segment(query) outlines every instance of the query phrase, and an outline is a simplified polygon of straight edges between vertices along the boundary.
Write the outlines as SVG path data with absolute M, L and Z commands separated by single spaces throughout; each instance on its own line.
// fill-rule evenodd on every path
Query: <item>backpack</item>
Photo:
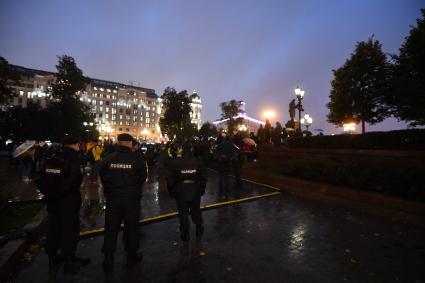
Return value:
M 48 198 L 53 198 L 59 194 L 58 190 L 64 185 L 65 181 L 65 161 L 63 151 L 59 149 L 53 149 L 46 154 L 42 168 L 41 176 L 42 176 L 38 187 L 39 187 L 40 192 L 44 194 Z

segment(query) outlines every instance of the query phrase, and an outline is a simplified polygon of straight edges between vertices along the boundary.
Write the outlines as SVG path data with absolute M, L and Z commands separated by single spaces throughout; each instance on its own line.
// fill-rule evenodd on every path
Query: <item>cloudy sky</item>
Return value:
M 326 122 L 327 108 L 333 69 L 340 67 L 354 50 L 356 42 L 366 40 L 372 35 L 382 43 L 385 52 L 396 53 L 413 25 L 420 16 L 420 8 L 425 6 L 421 0 L 297 0 L 147 0 L 75 0 L 71 1 L 53 0 L 1 0 L 0 5 L 0 55 L 6 58 L 10 63 L 31 68 L 54 71 L 57 60 L 56 56 L 65 54 L 73 56 L 85 75 L 95 78 L 133 84 L 155 89 L 159 96 L 168 85 L 179 90 L 197 90 L 203 101 L 203 121 L 215 121 L 220 115 L 219 103 L 231 99 L 244 100 L 249 115 L 261 119 L 264 109 L 274 109 L 277 114 L 276 119 L 285 123 L 288 119 L 288 104 L 294 97 L 294 88 L 298 85 L 305 89 L 304 108 L 314 119 L 312 128 L 324 128 L 326 133 L 338 133 L 342 130 Z M 405 124 L 389 119 L 368 130 L 383 130 L 406 128 Z

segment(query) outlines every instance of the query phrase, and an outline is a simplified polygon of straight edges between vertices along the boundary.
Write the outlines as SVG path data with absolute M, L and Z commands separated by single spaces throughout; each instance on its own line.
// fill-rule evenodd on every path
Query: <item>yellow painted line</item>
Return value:
M 265 187 L 278 191 L 282 191 L 282 190 L 276 187 L 266 184 L 258 182 L 244 178 L 240 178 L 243 180 L 257 185 Z M 210 168 L 208 168 L 208 170 L 218 173 L 218 171 Z M 234 177 L 234 175 L 230 174 L 229 175 L 229 176 Z
M 86 236 L 94 234 L 102 233 L 106 230 L 102 227 L 100 228 L 98 228 L 90 230 L 82 231 L 80 232 L 80 236 Z
M 166 218 L 170 218 L 174 217 L 178 215 L 178 212 L 170 212 L 172 213 L 163 214 L 151 217 L 146 218 L 139 220 L 139 224 L 148 224 L 146 223 L 157 221 Z
M 255 196 L 248 197 L 235 200 L 210 204 L 209 204 L 202 206 L 201 205 L 201 209 L 208 209 L 216 207 L 228 205 L 238 203 L 245 202 L 249 201 L 263 198 L 272 196 L 279 195 L 282 193 L 280 192 L 274 192 L 272 193 L 271 193 Z
M 201 206 L 201 210 L 206 210 L 218 207 L 230 205 L 232 204 L 246 202 L 263 198 L 268 197 L 279 195 L 282 193 L 280 192 L 272 192 L 274 193 L 263 194 L 261 195 L 248 197 L 235 200 L 228 201 L 210 204 L 205 205 Z M 178 216 L 178 212 L 172 212 L 155 216 L 149 217 L 139 220 L 139 224 L 145 225 L 170 218 Z M 80 232 L 80 236 L 85 237 L 102 233 L 105 231 L 104 227 L 94 229 Z M 123 228 L 125 224 L 121 224 L 121 228 Z
M 248 179 L 242 178 L 242 180 L 252 183 L 257 185 L 262 186 L 278 191 L 282 191 L 282 190 L 276 187 L 266 184 L 254 181 Z

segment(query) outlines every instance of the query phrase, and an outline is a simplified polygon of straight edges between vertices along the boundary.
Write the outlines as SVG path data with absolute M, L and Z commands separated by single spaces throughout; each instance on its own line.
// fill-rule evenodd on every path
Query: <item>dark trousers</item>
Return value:
M 103 248 L 103 253 L 114 253 L 116 249 L 117 238 L 121 223 L 124 221 L 124 242 L 127 253 L 136 253 L 139 247 L 138 222 L 139 221 L 141 208 L 140 203 L 140 198 L 122 198 L 120 199 L 106 200 L 105 225 L 105 232 Z
M 219 171 L 219 185 L 220 193 L 227 193 L 229 192 L 228 185 L 229 171 Z
M 56 211 L 48 213 L 48 225 L 47 234 L 46 253 L 50 256 L 55 256 L 60 249 L 65 259 L 70 259 L 74 257 L 79 237 L 80 224 L 79 221 L 79 210 L 71 211 Z
M 200 207 L 200 197 L 196 197 L 195 199 L 188 201 L 184 200 L 183 198 L 178 196 L 177 199 L 177 206 L 179 215 L 180 229 L 181 233 L 189 233 L 190 229 L 190 224 L 188 216 L 190 215 L 194 224 L 198 225 L 202 225 L 203 221 L 202 215 Z
M 238 189 L 243 189 L 243 182 L 241 176 L 241 166 L 237 164 L 233 166 L 233 170 L 235 177 L 235 183 L 236 181 L 235 187 L 240 188 Z

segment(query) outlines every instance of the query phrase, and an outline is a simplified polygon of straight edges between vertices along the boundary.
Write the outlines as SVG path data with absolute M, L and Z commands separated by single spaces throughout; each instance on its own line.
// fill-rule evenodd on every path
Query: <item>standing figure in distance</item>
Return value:
M 127 254 L 127 267 L 133 267 L 142 260 L 142 254 L 137 252 L 139 247 L 138 223 L 141 210 L 140 201 L 141 201 L 143 185 L 147 177 L 147 172 L 146 163 L 143 159 L 140 154 L 132 151 L 132 145 L 133 137 L 128 134 L 121 134 L 117 136 L 118 143 L 115 152 L 111 153 L 103 159 L 100 165 L 100 178 L 104 188 L 104 193 L 106 200 L 105 225 L 105 232 L 103 248 L 102 250 L 105 256 L 103 267 L 106 271 L 112 271 L 114 260 L 114 253 L 116 249 L 117 237 L 123 219 L 125 224 L 124 231 L 125 247 Z

